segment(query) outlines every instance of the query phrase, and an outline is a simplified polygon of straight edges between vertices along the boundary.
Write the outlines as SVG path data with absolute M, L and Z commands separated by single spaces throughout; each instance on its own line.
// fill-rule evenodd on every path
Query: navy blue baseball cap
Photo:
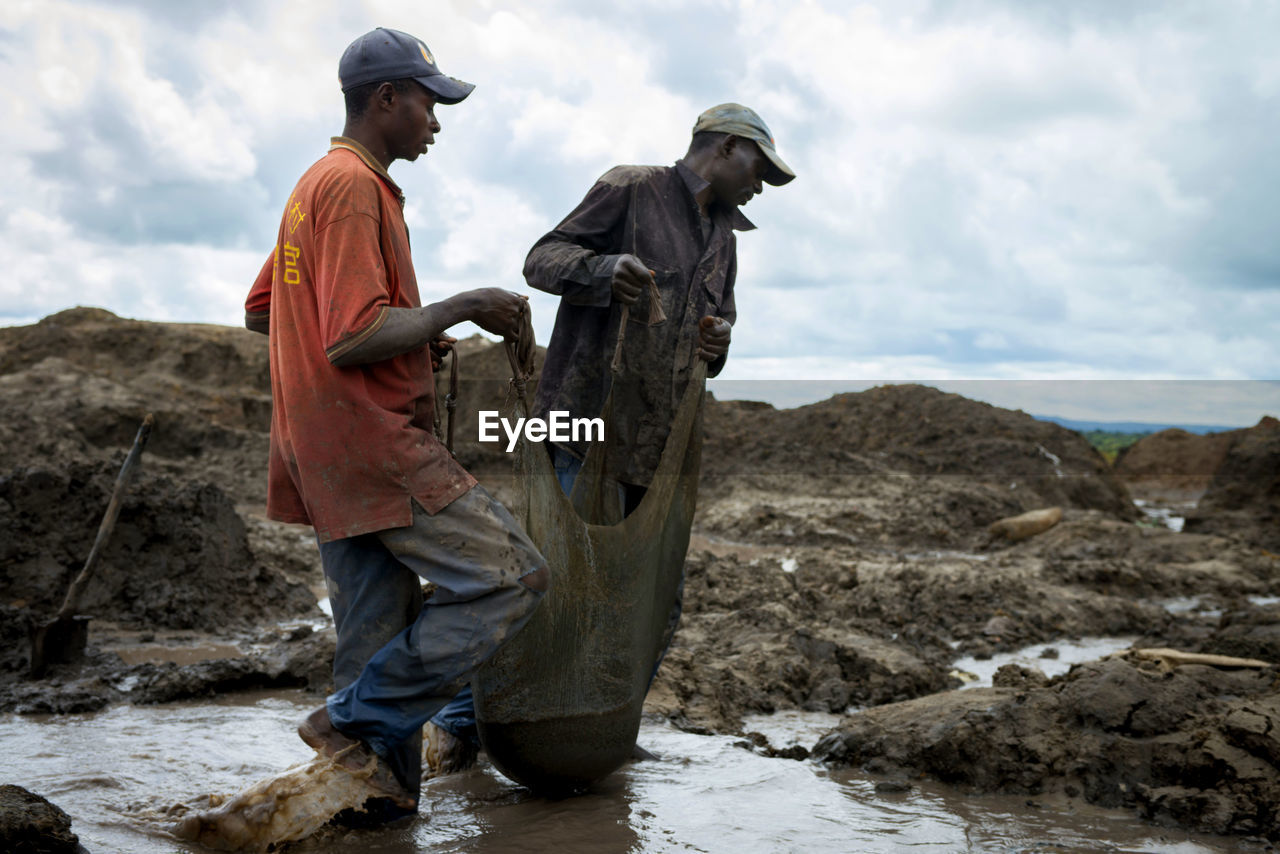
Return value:
M 345 51 L 339 63 L 339 81 L 343 91 L 369 83 L 409 78 L 414 79 L 436 95 L 438 102 L 446 105 L 459 103 L 473 91 L 474 85 L 443 74 L 437 66 L 433 55 L 424 42 L 406 33 L 397 30 L 380 27 L 354 40 Z

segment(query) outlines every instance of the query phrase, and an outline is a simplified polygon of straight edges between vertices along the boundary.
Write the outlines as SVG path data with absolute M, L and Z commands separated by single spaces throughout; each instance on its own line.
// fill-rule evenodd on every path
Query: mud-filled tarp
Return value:
M 553 571 L 553 586 L 525 628 L 480 669 L 473 681 L 480 735 L 490 759 L 504 774 L 529 787 L 550 792 L 573 790 L 606 776 L 631 756 L 650 676 L 667 639 L 670 615 L 677 596 L 695 508 L 701 452 L 701 420 L 706 364 L 698 361 L 680 403 L 657 470 L 641 504 L 623 520 L 616 487 L 604 469 L 604 451 L 610 437 L 592 446 L 569 499 L 561 490 L 548 455 L 540 444 L 523 441 L 516 461 L 523 485 L 523 504 L 516 512 Z M 606 432 L 610 406 L 605 403 Z

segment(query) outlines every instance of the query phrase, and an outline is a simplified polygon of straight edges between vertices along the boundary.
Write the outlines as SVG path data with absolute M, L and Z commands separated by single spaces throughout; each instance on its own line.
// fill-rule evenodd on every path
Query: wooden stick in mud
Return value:
M 152 431 L 155 416 L 148 413 L 140 426 L 132 447 L 117 476 L 108 507 L 99 527 L 95 541 L 82 569 L 69 588 L 62 605 L 54 619 L 35 628 L 32 634 L 30 673 L 33 678 L 41 677 L 50 664 L 71 662 L 82 657 L 87 643 L 87 617 L 75 615 L 81 597 L 101 553 L 112 532 L 120 511 L 123 494 Z

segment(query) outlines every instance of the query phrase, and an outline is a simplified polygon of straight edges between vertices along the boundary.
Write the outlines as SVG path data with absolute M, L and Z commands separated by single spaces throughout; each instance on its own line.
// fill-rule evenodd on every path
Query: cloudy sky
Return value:
M 424 38 L 446 72 L 478 84 L 466 103 L 438 110 L 444 130 L 427 158 L 391 167 L 409 197 L 407 213 L 424 301 L 485 284 L 527 291 L 519 273 L 525 251 L 575 204 L 597 176 L 615 163 L 670 163 L 683 154 L 693 119 L 703 108 L 731 99 L 752 105 L 765 117 L 799 179 L 751 201 L 745 211 L 761 228 L 739 237 L 738 322 L 721 396 L 757 396 L 789 404 L 886 381 L 922 381 L 1030 412 L 1085 418 L 1247 425 L 1280 410 L 1280 51 L 1280 1 L 895 0 L 891 2 L 598 0 L 411 2 L 75 2 L 10 0 L 0 5 L 4 175 L 0 179 L 0 324 L 24 324 L 74 304 L 97 305 L 132 318 L 241 324 L 245 291 L 268 252 L 292 184 L 343 126 L 336 60 L 355 35 L 384 24 Z M 538 338 L 549 337 L 555 299 L 533 296 Z

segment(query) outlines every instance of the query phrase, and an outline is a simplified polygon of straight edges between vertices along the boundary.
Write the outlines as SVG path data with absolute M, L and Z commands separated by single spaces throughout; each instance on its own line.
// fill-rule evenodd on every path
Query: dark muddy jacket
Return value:
M 608 457 L 609 471 L 624 482 L 647 486 L 659 461 L 677 403 L 686 388 L 698 346 L 698 320 L 707 314 L 735 322 L 736 230 L 755 228 L 736 208 L 727 212 L 713 206 L 709 219 L 701 216 L 694 196 L 707 183 L 680 162 L 672 167 L 618 166 L 603 175 L 566 219 L 536 243 L 526 259 L 524 274 L 531 287 L 562 296 L 535 402 L 535 413 L 544 416 L 550 410 L 567 410 L 573 418 L 599 416 L 612 382 L 610 367 L 617 339 L 622 305 L 612 303 L 611 280 L 619 255 L 634 254 L 653 271 L 667 321 L 651 326 L 648 290 L 631 309 L 612 411 L 613 442 Z M 584 443 L 566 443 L 561 446 L 581 458 L 589 447 Z M 726 360 L 722 357 L 709 365 L 708 376 L 716 376 Z

